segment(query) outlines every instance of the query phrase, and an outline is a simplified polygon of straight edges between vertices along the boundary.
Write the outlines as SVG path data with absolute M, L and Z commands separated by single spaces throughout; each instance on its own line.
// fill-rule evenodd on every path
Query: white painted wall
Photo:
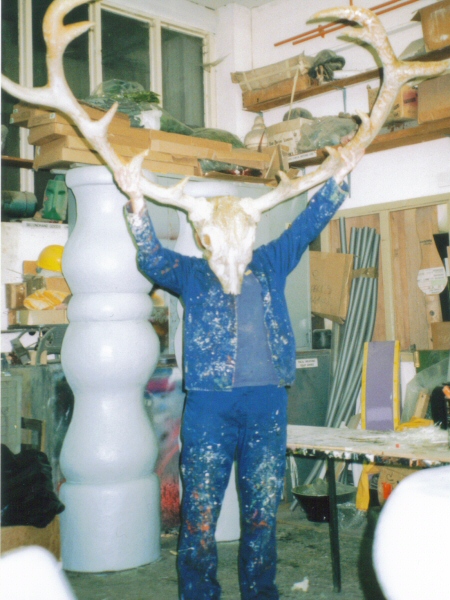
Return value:
M 188 0 L 105 0 L 103 4 L 113 7 L 113 6 L 129 10 L 133 10 L 145 15 L 167 20 L 181 26 L 188 26 L 214 33 L 217 20 L 216 11 L 206 8 Z

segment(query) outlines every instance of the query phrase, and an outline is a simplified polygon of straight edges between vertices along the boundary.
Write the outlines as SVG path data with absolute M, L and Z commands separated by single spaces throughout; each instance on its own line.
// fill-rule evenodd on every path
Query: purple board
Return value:
M 394 421 L 394 373 L 395 351 L 395 342 L 387 341 L 389 342 L 369 342 L 368 347 L 366 370 L 365 413 L 366 429 L 381 430 L 392 430 L 395 428 Z

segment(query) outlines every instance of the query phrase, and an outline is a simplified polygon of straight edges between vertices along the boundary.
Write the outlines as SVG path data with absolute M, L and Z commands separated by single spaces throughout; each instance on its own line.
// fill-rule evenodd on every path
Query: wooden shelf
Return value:
M 443 119 L 419 124 L 413 127 L 406 127 L 403 129 L 393 129 L 393 131 L 378 135 L 366 151 L 367 154 L 402 146 L 415 144 L 427 141 L 438 139 L 442 137 L 450 136 L 450 117 Z M 289 162 L 289 166 L 296 168 L 320 164 L 326 156 L 326 152 L 321 149 L 316 151 L 305 153 L 299 157 L 296 161 Z
M 342 79 L 338 79 L 319 85 L 299 90 L 294 93 L 294 102 L 320 95 L 378 78 L 382 77 L 383 68 L 376 68 Z M 269 87 L 261 91 L 260 100 L 248 105 L 244 105 L 244 109 L 251 112 L 259 112 L 285 105 L 289 105 L 291 100 L 292 84 L 286 87 L 276 83 L 275 86 L 270 86 L 276 94 L 275 87 L 279 86 L 280 95 L 276 97 L 272 97 Z M 443 60 L 450 57 L 450 45 L 442 49 L 430 52 L 425 55 L 415 58 L 422 62 L 426 62 Z M 252 93 L 255 97 L 256 90 Z M 408 59 L 409 62 L 414 59 Z
M 1 163 L 3 167 L 11 167 L 31 169 L 33 168 L 33 159 L 25 159 L 17 157 L 14 157 L 3 155 L 1 157 Z

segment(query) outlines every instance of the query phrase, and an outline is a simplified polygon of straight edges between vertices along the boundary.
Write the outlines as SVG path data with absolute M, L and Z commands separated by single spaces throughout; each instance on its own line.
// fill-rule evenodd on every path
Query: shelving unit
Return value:
M 374 141 L 366 150 L 366 154 L 385 150 L 406 145 L 410 145 L 433 140 L 446 136 L 450 136 L 450 117 L 436 121 L 431 121 L 402 129 L 396 128 L 389 132 L 383 133 L 377 136 Z M 319 150 L 305 153 L 294 160 L 289 161 L 290 166 L 296 168 L 320 164 L 327 155 L 325 150 L 321 149 Z
M 376 68 L 341 79 L 337 79 L 323 84 L 310 87 L 306 89 L 301 89 L 295 92 L 294 97 L 295 102 L 319 95 L 328 93 L 332 91 L 341 90 L 347 87 L 382 77 L 382 68 Z M 253 112 L 260 112 L 289 104 L 291 100 L 292 85 L 285 88 L 279 88 L 281 91 L 280 95 L 275 98 L 267 98 L 270 95 L 269 88 L 260 91 L 260 100 L 250 105 L 244 105 L 243 109 Z M 419 58 L 421 62 L 426 62 L 443 60 L 450 57 L 450 45 L 445 48 L 427 53 Z M 274 89 L 281 84 L 276 84 L 270 87 Z
M 392 127 L 392 131 L 380 134 L 365 152 L 369 153 L 376 152 L 392 148 L 433 140 L 450 135 L 450 117 L 441 120 L 400 128 Z M 278 84 L 262 90 L 255 90 L 251 92 L 252 96 L 244 96 L 244 109 L 253 112 L 260 112 L 290 104 L 292 88 L 281 82 L 285 85 Z M 350 86 L 366 82 L 375 79 L 381 79 L 383 74 L 382 68 L 376 68 L 342 79 L 338 79 L 319 85 L 314 85 L 306 89 L 300 89 L 294 93 L 294 103 L 306 99 L 338 90 L 342 90 Z M 302 167 L 320 164 L 326 156 L 325 150 L 318 150 L 301 155 L 295 160 L 290 160 L 289 165 L 293 167 Z M 442 49 L 430 52 L 420 57 L 421 62 L 439 61 L 450 57 L 450 45 Z M 258 101 L 247 104 L 249 99 Z M 281 92 L 278 96 L 274 97 L 277 91 Z

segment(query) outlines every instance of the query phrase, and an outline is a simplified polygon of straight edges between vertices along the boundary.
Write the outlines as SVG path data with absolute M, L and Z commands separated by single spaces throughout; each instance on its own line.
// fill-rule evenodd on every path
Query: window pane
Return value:
M 77 98 L 84 98 L 90 95 L 88 51 L 88 34 L 84 33 L 69 44 L 64 55 L 64 68 L 67 81 L 72 91 Z M 46 49 L 42 31 L 42 26 L 44 15 L 52 0 L 32 0 L 32 24 L 33 46 L 33 81 L 35 86 L 42 86 L 47 84 Z M 88 20 L 88 6 L 84 5 L 74 9 L 66 16 L 64 23 L 69 24 Z
M 11 0 L 8 2 L 2 2 L 2 28 L 1 32 L 2 38 L 1 42 L 2 58 L 2 72 L 15 82 L 19 80 L 18 35 L 18 5 L 17 0 Z M 9 124 L 10 116 L 13 109 L 13 105 L 18 101 L 2 90 L 1 97 L 1 122 L 3 131 L 3 126 L 7 127 L 7 135 L 4 146 L 2 142 L 2 154 L 10 156 L 19 156 L 19 128 Z M 18 169 L 10 167 L 2 167 L 1 172 L 2 179 L 1 183 L 2 189 L 15 191 L 19 190 L 20 180 L 19 181 L 20 174 Z
M 115 79 L 131 82 L 139 82 L 146 90 L 150 90 L 150 31 L 148 23 L 103 10 L 101 14 L 102 26 L 102 69 L 103 81 Z
M 163 106 L 171 115 L 189 126 L 204 126 L 204 109 L 203 64 L 203 39 L 167 29 L 162 29 L 162 61 L 163 83 Z

